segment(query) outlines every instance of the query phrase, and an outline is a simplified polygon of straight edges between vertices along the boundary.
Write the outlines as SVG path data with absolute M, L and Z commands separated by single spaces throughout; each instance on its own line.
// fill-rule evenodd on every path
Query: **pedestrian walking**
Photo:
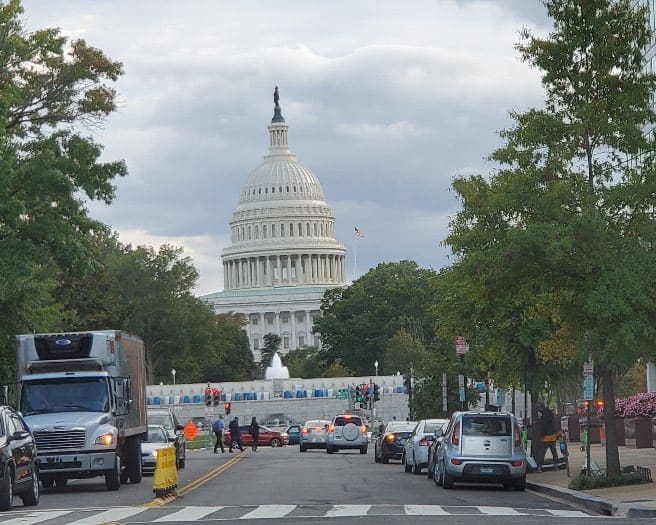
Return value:
M 216 455 L 219 445 L 222 453 L 226 453 L 225 452 L 223 441 L 223 436 L 225 429 L 225 423 L 222 414 L 213 422 L 213 431 L 215 435 L 216 439 L 213 451 Z
M 229 451 L 231 454 L 234 445 L 238 446 L 239 450 L 242 451 L 244 450 L 242 444 L 241 433 L 240 431 L 238 418 L 236 415 L 229 425 L 230 437 L 230 442 Z
M 555 472 L 558 465 L 558 454 L 556 445 L 558 438 L 555 430 L 554 415 L 553 411 L 548 408 L 542 402 L 538 402 L 536 406 L 539 416 L 540 441 L 536 460 L 538 472 L 542 472 L 543 465 L 547 450 L 550 450 L 553 458 L 553 467 Z
M 249 427 L 249 432 L 252 437 L 252 451 L 257 451 L 258 444 L 259 438 L 260 427 L 257 421 L 255 416 L 253 416 L 251 423 Z

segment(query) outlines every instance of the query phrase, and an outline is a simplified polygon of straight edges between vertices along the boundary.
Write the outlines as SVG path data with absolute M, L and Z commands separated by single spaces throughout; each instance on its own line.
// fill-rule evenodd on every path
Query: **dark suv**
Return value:
M 10 406 L 0 406 L 0 511 L 11 510 L 14 495 L 19 495 L 25 506 L 36 506 L 39 501 L 40 492 L 39 487 L 39 468 L 35 442 L 34 438 L 22 419 Z
M 148 425 L 159 425 L 165 428 L 169 437 L 169 441 L 174 443 L 176 451 L 176 468 L 181 469 L 185 468 L 186 458 L 186 440 L 184 432 L 184 426 L 180 424 L 176 416 L 170 408 L 147 408 L 147 419 Z

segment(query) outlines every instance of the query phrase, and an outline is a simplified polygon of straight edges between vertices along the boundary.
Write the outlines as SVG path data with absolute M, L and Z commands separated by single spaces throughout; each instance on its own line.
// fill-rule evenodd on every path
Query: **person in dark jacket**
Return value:
M 539 416 L 540 440 L 538 456 L 536 460 L 538 472 L 542 472 L 542 468 L 547 450 L 550 450 L 553 458 L 554 471 L 557 467 L 558 463 L 557 443 L 558 439 L 555 429 L 554 413 L 540 401 L 536 405 Z
M 233 445 L 238 446 L 239 450 L 242 451 L 244 450 L 242 444 L 238 418 L 236 415 L 233 420 L 229 424 L 230 438 L 229 452 L 232 453 Z
M 257 451 L 259 437 L 260 427 L 257 421 L 255 416 L 253 415 L 251 423 L 249 427 L 249 432 L 252 437 L 252 450 Z

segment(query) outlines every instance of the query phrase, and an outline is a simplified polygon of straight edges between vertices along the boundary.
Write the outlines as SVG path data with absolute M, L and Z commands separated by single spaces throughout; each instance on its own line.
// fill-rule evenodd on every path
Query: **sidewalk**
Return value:
M 527 488 L 538 492 L 542 492 L 583 506 L 589 510 L 600 514 L 630 517 L 643 517 L 656 518 L 656 483 L 648 483 L 582 491 L 576 491 L 567 488 L 569 481 L 579 474 L 585 463 L 586 453 L 580 451 L 579 443 L 568 443 L 571 478 L 567 477 L 566 470 L 546 470 L 541 473 L 535 472 L 527 474 Z M 652 479 L 656 480 L 656 448 L 637 449 L 621 446 L 619 450 L 620 462 L 621 467 L 634 466 L 649 467 L 651 471 Z M 591 447 L 591 465 L 596 464 L 603 470 L 606 464 L 606 449 L 601 445 L 594 443 Z M 545 461 L 551 461 L 551 455 L 548 451 Z

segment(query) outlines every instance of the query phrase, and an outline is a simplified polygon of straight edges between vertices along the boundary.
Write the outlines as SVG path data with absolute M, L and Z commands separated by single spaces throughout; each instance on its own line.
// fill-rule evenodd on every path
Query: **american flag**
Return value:
M 359 237 L 360 238 L 365 238 L 365 234 L 356 227 L 355 228 L 355 236 Z

